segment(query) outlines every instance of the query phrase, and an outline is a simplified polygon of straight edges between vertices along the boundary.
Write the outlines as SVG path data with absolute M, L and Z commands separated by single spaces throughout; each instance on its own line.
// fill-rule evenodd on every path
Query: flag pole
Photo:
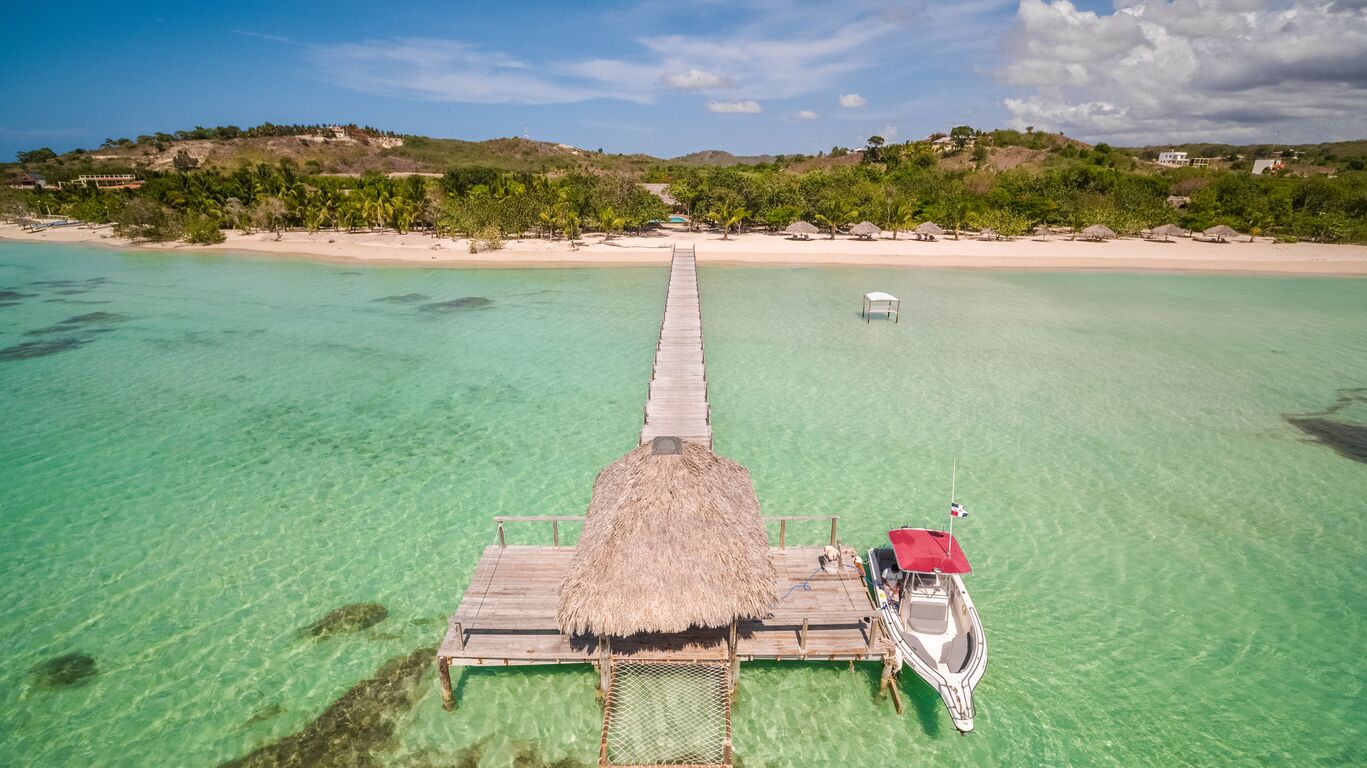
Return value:
M 957 460 L 955 459 L 952 465 L 951 509 L 952 510 L 956 494 L 957 472 Z M 952 557 L 953 535 L 953 530 L 954 516 L 951 510 L 949 532 L 950 537 L 947 547 L 947 558 Z

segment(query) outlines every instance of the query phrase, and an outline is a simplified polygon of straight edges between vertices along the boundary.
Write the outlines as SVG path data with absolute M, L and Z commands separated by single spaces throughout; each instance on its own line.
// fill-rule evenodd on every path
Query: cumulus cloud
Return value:
M 671 88 L 690 91 L 707 90 L 730 87 L 735 84 L 731 79 L 696 68 L 691 68 L 685 73 L 665 73 L 661 79 L 664 84 Z
M 640 72 L 624 72 L 622 68 L 595 59 L 553 69 L 534 67 L 518 58 L 502 52 L 486 50 L 460 41 L 424 38 L 399 38 L 361 42 L 309 46 L 309 55 L 328 79 L 342 86 L 362 92 L 438 101 L 531 104 L 566 103 L 598 98 L 615 98 L 647 103 L 652 97 L 630 81 Z
M 713 100 L 708 102 L 706 106 L 708 111 L 721 114 L 759 114 L 762 110 L 762 106 L 753 100 L 735 101 L 730 101 L 726 102 Z
M 843 108 L 859 108 L 867 105 L 867 100 L 857 93 L 841 94 L 838 99 L 839 105 Z
M 793 119 L 801 121 L 808 121 L 818 119 L 818 114 L 811 110 L 800 110 L 793 115 Z
M 892 141 L 899 135 L 899 129 L 894 125 L 888 124 L 883 127 L 879 135 L 888 141 Z
M 1230 0 L 1139 0 L 1108 14 L 1080 10 L 1067 0 L 1021 0 L 1014 28 L 1005 38 L 1005 64 L 996 75 L 1000 81 L 1023 88 L 1023 94 L 1004 100 L 1015 128 L 1031 125 L 1085 137 L 1132 144 L 1148 144 L 1188 140 L 1322 140 L 1340 135 L 1367 112 L 1367 6 L 1357 0 Z

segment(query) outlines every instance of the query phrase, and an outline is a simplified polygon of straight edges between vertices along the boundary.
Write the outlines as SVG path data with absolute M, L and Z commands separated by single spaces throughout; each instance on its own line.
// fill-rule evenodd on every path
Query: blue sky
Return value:
M 0 154 L 36 147 L 96 147 L 104 138 L 223 124 L 354 122 L 407 133 L 470 139 L 522 135 L 594 149 L 670 156 L 713 147 L 739 153 L 812 153 L 835 145 L 856 146 L 872 133 L 901 141 L 965 123 L 984 128 L 1029 125 L 1087 139 L 1150 144 L 1181 140 L 1300 141 L 1362 137 L 1367 105 L 1367 9 L 1360 0 L 1145 0 L 1115 3 L 1025 0 L 942 3 L 846 0 L 838 4 L 756 0 L 674 2 L 362 3 L 29 3 L 0 53 Z

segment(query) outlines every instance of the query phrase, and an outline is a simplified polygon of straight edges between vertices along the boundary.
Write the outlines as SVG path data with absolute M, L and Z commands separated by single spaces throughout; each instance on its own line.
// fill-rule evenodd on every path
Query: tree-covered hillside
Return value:
M 110 146 L 84 153 L 27 153 L 17 170 L 42 173 L 48 186 L 40 189 L 6 189 L 0 197 L 0 214 L 9 218 L 57 211 L 90 222 L 114 222 L 119 232 L 139 239 L 217 240 L 220 229 L 391 229 L 477 237 L 491 242 L 534 233 L 546 236 L 596 229 L 610 233 L 642 229 L 669 209 L 638 182 L 661 182 L 698 225 L 779 229 L 801 218 L 832 232 L 865 219 L 895 233 L 930 220 L 952 230 L 989 228 L 1011 237 L 1040 224 L 1076 230 L 1099 222 L 1125 236 L 1167 222 L 1198 230 L 1223 223 L 1243 232 L 1294 240 L 1367 242 L 1367 173 L 1348 160 L 1336 174 L 1253 176 L 1236 168 L 1162 168 L 1136 153 L 1032 131 L 977 131 L 963 125 L 927 141 L 890 143 L 876 136 L 857 149 L 835 147 L 828 153 L 747 158 L 745 164 L 715 166 L 719 153 L 700 153 L 670 162 L 642 155 L 614 155 L 516 139 L 470 142 L 399 136 L 359 127 L 270 126 L 249 137 L 214 129 L 106 142 Z M 80 173 L 134 173 L 144 182 L 140 189 L 108 190 L 68 183 Z M 292 142 L 309 155 L 246 153 L 240 142 Z M 354 163 L 356 156 L 407 165 L 336 172 L 328 163 Z M 189 151 L 199 142 L 212 145 L 201 157 Z M 170 157 L 153 168 L 140 160 Z

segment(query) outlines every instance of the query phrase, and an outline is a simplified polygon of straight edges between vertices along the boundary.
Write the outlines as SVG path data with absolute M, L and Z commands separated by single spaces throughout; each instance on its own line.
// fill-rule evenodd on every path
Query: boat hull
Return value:
M 869 550 L 869 577 L 875 601 L 891 639 L 897 648 L 900 660 L 939 694 L 956 728 L 964 734 L 973 731 L 976 710 L 972 693 L 985 672 L 988 654 L 987 642 L 976 610 L 959 575 L 944 575 L 948 589 L 954 593 L 951 610 L 958 611 L 956 626 L 961 629 L 951 640 L 959 640 L 958 635 L 965 635 L 969 648 L 962 663 L 956 663 L 953 669 L 926 657 L 927 639 L 905 625 L 895 604 L 890 601 L 878 582 L 878 575 L 885 563 L 879 561 L 878 550 Z M 943 644 L 944 636 L 935 636 L 935 640 Z

